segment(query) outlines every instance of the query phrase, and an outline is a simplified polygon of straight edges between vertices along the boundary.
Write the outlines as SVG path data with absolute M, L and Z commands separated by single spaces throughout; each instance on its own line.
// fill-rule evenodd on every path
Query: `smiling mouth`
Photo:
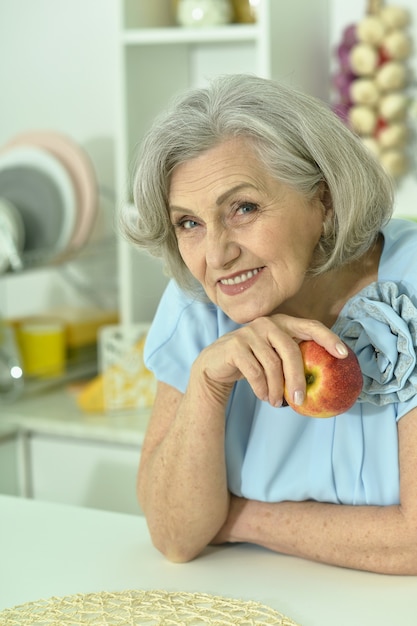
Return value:
M 219 282 L 223 285 L 236 285 L 244 283 L 252 278 L 258 274 L 263 268 L 261 267 L 235 276 L 233 277 L 222 279 Z

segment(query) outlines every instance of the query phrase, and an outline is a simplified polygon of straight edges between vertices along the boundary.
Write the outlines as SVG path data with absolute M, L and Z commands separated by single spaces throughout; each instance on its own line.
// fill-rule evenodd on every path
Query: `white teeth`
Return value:
M 246 281 L 256 275 L 261 270 L 257 269 L 256 269 L 242 274 L 233 278 L 226 279 L 222 279 L 220 282 L 225 285 L 233 285 L 242 283 Z

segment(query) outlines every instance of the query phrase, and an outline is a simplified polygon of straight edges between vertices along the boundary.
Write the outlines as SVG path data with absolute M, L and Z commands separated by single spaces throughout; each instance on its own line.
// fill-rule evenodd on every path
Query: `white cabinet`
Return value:
M 59 388 L 42 393 L 30 394 L 9 405 L 1 416 L 0 425 L 0 491 L 9 492 L 13 489 L 18 495 L 49 501 L 135 514 L 141 513 L 136 497 L 136 478 L 142 445 L 150 414 L 149 409 L 91 414 L 85 413 L 77 406 L 73 391 Z
M 20 486 L 18 466 L 18 440 L 16 435 L 12 433 L 5 435 L 0 432 L 0 493 L 10 495 L 20 495 Z
M 120 205 L 131 201 L 130 187 L 137 146 L 154 117 L 174 94 L 190 86 L 202 85 L 210 76 L 217 74 L 247 72 L 290 82 L 318 96 L 327 99 L 329 54 L 328 41 L 328 0 L 293 0 L 286 2 L 279 0 L 260 0 L 259 18 L 257 24 L 245 25 L 236 24 L 210 28 L 183 28 L 172 25 L 171 0 L 153 0 L 145 3 L 138 0 L 121 0 L 119 55 L 119 92 L 117 136 L 117 174 Z M 159 263 L 136 251 L 124 241 L 119 241 L 120 309 L 122 322 L 150 322 L 166 281 Z
M 136 497 L 136 477 L 140 455 L 140 447 L 121 443 L 85 440 L 76 438 L 62 437 L 37 433 L 28 434 L 27 456 L 29 483 L 29 495 L 36 499 L 127 513 L 136 514 L 141 513 Z

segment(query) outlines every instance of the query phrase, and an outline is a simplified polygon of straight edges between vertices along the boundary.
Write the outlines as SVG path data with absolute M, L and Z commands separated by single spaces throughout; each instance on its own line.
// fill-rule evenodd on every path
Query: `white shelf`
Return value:
M 192 28 L 178 27 L 156 28 L 128 29 L 123 31 L 121 39 L 123 45 L 147 45 L 192 44 L 197 44 L 215 42 L 221 42 L 256 41 L 258 37 L 259 29 L 258 25 L 235 25 L 207 28 Z

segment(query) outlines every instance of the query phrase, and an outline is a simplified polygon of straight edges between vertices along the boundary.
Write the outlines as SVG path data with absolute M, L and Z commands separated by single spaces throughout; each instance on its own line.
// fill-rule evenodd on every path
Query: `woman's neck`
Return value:
M 317 319 L 329 327 L 333 325 L 346 302 L 365 287 L 378 279 L 378 269 L 383 246 L 383 238 L 381 234 L 374 246 L 358 260 L 352 262 L 339 268 L 318 276 L 306 278 L 304 285 L 297 297 L 285 306 L 286 311 L 279 311 L 291 315 L 313 319 Z

